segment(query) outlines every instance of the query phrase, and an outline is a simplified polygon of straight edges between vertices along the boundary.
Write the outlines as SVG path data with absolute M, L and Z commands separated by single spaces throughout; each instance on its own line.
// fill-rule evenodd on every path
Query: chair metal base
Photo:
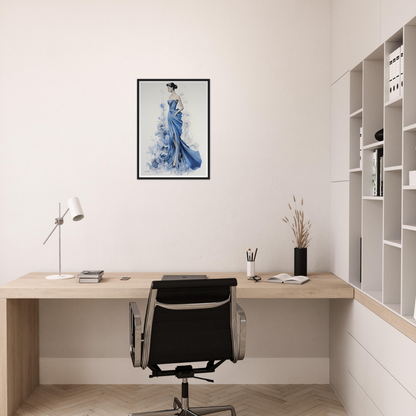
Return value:
M 220 412 L 229 411 L 231 412 L 231 416 L 236 416 L 236 413 L 234 407 L 230 405 L 224 406 L 200 407 L 191 407 L 183 406 L 181 402 L 175 396 L 173 405 L 174 409 L 170 410 L 156 411 L 151 412 L 135 413 L 130 414 L 129 416 L 193 416 L 199 416 L 218 413 Z

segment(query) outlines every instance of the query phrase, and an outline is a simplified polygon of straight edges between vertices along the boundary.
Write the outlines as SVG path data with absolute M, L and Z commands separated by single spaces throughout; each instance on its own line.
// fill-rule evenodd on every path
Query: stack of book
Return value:
M 383 148 L 379 148 L 373 151 L 372 182 L 372 186 L 373 196 L 383 196 L 383 172 L 384 168 L 383 163 Z
M 85 270 L 78 274 L 79 282 L 80 283 L 99 283 L 102 279 L 103 273 L 104 275 L 104 270 Z
M 416 171 L 409 171 L 409 186 L 411 186 L 416 187 Z

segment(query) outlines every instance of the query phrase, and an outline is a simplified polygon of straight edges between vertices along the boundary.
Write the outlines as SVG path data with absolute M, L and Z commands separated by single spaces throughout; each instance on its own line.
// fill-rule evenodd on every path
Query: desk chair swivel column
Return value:
M 174 398 L 173 409 L 153 412 L 135 413 L 129 416 L 166 416 L 170 415 L 193 416 L 206 415 L 230 410 L 232 416 L 237 416 L 233 406 L 198 407 L 189 407 L 188 379 L 200 374 L 214 372 L 217 367 L 227 360 L 235 362 L 243 359 L 245 354 L 246 320 L 244 312 L 236 303 L 236 279 L 207 279 L 205 280 L 169 281 L 154 281 L 150 290 L 143 332 L 140 314 L 135 303 L 130 303 L 130 353 L 134 367 L 149 368 L 153 373 L 148 377 L 175 376 L 182 380 L 182 400 Z M 205 366 L 195 368 L 191 365 L 181 365 L 169 370 L 162 370 L 159 365 L 168 364 L 195 363 L 196 362 L 206 362 Z

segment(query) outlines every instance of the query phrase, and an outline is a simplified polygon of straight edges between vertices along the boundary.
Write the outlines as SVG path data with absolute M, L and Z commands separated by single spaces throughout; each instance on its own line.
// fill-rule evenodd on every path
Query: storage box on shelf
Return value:
M 349 275 L 349 282 L 376 300 L 415 325 L 414 314 L 416 291 L 416 186 L 409 182 L 409 172 L 416 171 L 416 17 L 392 36 L 350 72 L 350 178 Z M 397 50 L 403 44 L 403 73 L 399 81 L 404 83 L 395 97 L 390 95 L 390 54 Z M 374 197 L 373 191 L 373 154 L 375 149 L 383 149 L 383 193 Z M 377 141 L 373 135 L 383 127 L 384 141 Z M 360 126 L 363 134 L 363 147 L 361 151 L 359 139 Z M 362 168 L 360 164 L 360 149 L 362 156 Z M 360 254 L 360 240 L 362 236 L 362 241 Z

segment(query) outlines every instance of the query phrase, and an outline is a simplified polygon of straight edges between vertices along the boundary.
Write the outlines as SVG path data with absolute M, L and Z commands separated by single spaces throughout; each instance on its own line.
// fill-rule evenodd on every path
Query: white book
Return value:
M 404 71 L 404 47 L 405 46 L 401 45 L 400 50 L 400 89 L 400 96 L 403 96 L 403 85 L 404 75 L 403 77 Z
M 285 273 L 281 273 L 281 274 L 276 275 L 266 280 L 265 282 L 272 283 L 279 283 L 296 284 L 300 285 L 310 280 L 308 277 L 299 275 L 300 276 L 289 276 L 291 275 Z

